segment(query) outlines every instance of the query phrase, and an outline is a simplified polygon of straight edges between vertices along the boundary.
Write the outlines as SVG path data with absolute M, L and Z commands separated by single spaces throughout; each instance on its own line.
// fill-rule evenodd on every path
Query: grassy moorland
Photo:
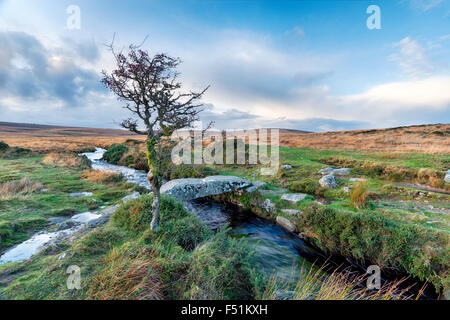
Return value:
M 411 134 L 416 142 L 415 152 L 407 152 L 413 144 L 405 144 L 401 153 L 401 143 L 388 145 L 380 137 L 387 133 L 367 132 L 361 135 L 379 135 L 374 147 L 357 149 L 360 142 L 354 142 L 346 151 L 332 138 L 327 149 L 321 139 L 321 148 L 283 146 L 280 150 L 281 164 L 290 164 L 292 169 L 280 169 L 276 176 L 260 176 L 259 166 L 168 166 L 164 172 L 165 178 L 199 177 L 214 174 L 237 175 L 253 181 L 268 182 L 263 189 L 282 192 L 227 195 L 227 201 L 237 201 L 265 218 L 274 220 L 281 215 L 293 223 L 299 236 L 328 253 L 347 257 L 363 265 L 378 264 L 384 273 L 401 272 L 429 282 L 442 292 L 449 289 L 450 231 L 450 186 L 442 179 L 450 164 L 450 155 L 441 147 L 449 144 L 445 136 L 448 128 L 431 126 L 395 129 L 403 134 Z M 225 231 L 213 234 L 191 214 L 170 199 L 163 199 L 162 216 L 163 233 L 155 235 L 148 231 L 151 197 L 145 197 L 123 204 L 106 225 L 82 232 L 77 236 L 50 247 L 26 261 L 0 266 L 0 299 L 173 299 L 194 298 L 224 299 L 229 298 L 254 299 L 277 298 L 277 294 L 284 289 L 295 292 L 295 299 L 354 299 L 358 298 L 389 299 L 397 297 L 391 291 L 393 286 L 376 296 L 359 291 L 361 279 L 347 279 L 345 273 L 332 274 L 327 277 L 311 272 L 292 288 L 281 288 L 276 279 L 264 279 L 252 266 L 251 253 L 243 241 L 227 237 Z M 100 145 L 109 147 L 106 156 L 110 162 L 144 170 L 146 166 L 142 143 L 134 137 L 122 136 L 99 143 L 94 137 L 66 137 L 51 147 L 53 138 L 37 137 L 33 142 L 33 152 L 20 147 L 10 147 L 0 156 L 0 252 L 30 236 L 33 232 L 49 227 L 49 218 L 73 214 L 115 204 L 124 196 L 138 189 L 116 177 L 107 176 L 91 170 L 81 159 L 60 150 L 73 143 L 74 152 Z M 350 168 L 350 175 L 338 177 L 338 189 L 325 189 L 319 185 L 319 170 L 330 166 Z M 67 267 L 71 265 L 80 265 L 82 269 L 82 290 L 66 290 Z M 281 199 L 281 193 L 306 193 L 306 199 L 293 204 Z M 269 198 L 275 207 L 275 211 L 267 212 L 260 203 Z M 68 194 L 83 191 L 94 192 L 90 197 L 74 198 Z M 286 138 L 282 133 L 281 140 L 284 145 L 300 143 Z M 420 146 L 421 138 L 434 142 L 436 147 L 433 152 L 428 142 Z M 282 209 L 298 209 L 298 215 L 287 215 Z M 349 141 L 359 134 L 350 133 Z M 421 129 L 422 133 L 404 133 Z M 362 181 L 350 181 L 357 177 Z M 441 130 L 444 134 L 432 133 Z
M 230 195 L 227 200 L 237 202 L 274 221 L 280 214 L 295 224 L 300 235 L 329 254 L 343 255 L 363 265 L 376 264 L 383 268 L 386 273 L 401 272 L 432 283 L 438 290 L 449 287 L 450 248 L 449 244 L 450 220 L 450 185 L 443 180 L 447 169 L 450 165 L 450 156 L 446 154 L 380 152 L 280 147 L 280 163 L 292 165 L 292 169 L 281 169 L 276 176 L 260 176 L 260 167 L 250 165 L 200 166 L 177 169 L 176 174 L 168 174 L 168 178 L 179 178 L 185 176 L 199 177 L 210 174 L 236 175 L 250 180 L 267 182 L 266 189 L 278 190 L 282 189 L 292 193 L 304 193 L 308 195 L 303 201 L 293 204 L 281 199 L 282 193 Z M 131 141 L 124 144 L 113 145 L 108 151 L 109 160 L 119 164 L 146 170 L 145 166 L 138 166 L 143 156 L 141 143 Z M 337 168 L 350 168 L 350 175 L 338 177 L 338 189 L 328 189 L 321 187 L 319 170 L 331 166 Z M 270 199 L 276 208 L 276 212 L 268 212 L 261 208 L 265 199 Z M 282 209 L 297 209 L 300 213 L 296 216 L 282 213 Z
M 76 127 L 66 127 L 16 123 L 0 122 L 0 140 L 10 145 L 32 150 L 33 152 L 43 154 L 51 152 L 77 152 L 79 153 L 94 147 L 103 147 L 108 146 L 114 143 L 121 143 L 128 139 L 141 139 L 141 137 L 130 133 L 128 131 L 113 129 L 82 128 Z
M 48 226 L 51 217 L 62 217 L 92 210 L 116 202 L 133 191 L 136 187 L 123 181 L 119 178 L 110 180 L 104 178 L 96 181 L 90 175 L 89 164 L 73 154 L 63 154 L 56 156 L 46 156 L 29 154 L 17 157 L 15 153 L 3 152 L 0 158 L 0 253 L 9 247 L 28 238 L 34 232 Z M 73 197 L 69 194 L 78 192 L 93 192 L 93 197 Z
M 276 205 L 276 212 L 271 213 L 259 210 L 261 214 L 273 219 L 280 214 L 295 224 L 300 235 L 330 254 L 344 255 L 364 265 L 377 264 L 387 272 L 391 270 L 401 271 L 432 283 L 438 288 L 449 288 L 450 245 L 450 206 L 449 185 L 444 182 L 445 169 L 449 167 L 450 156 L 446 155 L 433 155 L 417 153 L 379 153 L 359 151 L 343 151 L 280 147 L 280 156 L 282 163 L 292 165 L 292 169 L 280 170 L 278 175 L 270 177 L 259 176 L 257 167 L 248 167 L 213 168 L 223 174 L 239 175 L 250 180 L 263 180 L 269 183 L 269 189 L 284 188 L 293 193 L 305 193 L 309 195 L 303 201 L 293 204 L 281 199 L 281 194 L 234 196 L 237 201 L 253 208 L 268 198 Z M 338 178 L 339 187 L 335 189 L 328 189 L 321 187 L 318 181 L 321 176 L 318 171 L 329 166 L 351 168 L 351 175 Z M 300 213 L 294 217 L 284 213 L 281 209 L 297 209 Z M 430 186 L 434 192 L 421 189 Z M 362 181 L 351 181 L 350 178 L 358 178 Z

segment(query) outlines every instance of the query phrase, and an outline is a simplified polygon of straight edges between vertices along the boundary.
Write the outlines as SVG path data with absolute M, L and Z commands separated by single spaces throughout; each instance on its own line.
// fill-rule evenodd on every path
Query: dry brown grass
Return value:
M 305 147 L 323 149 L 367 150 L 371 151 L 385 152 L 388 159 L 390 152 L 413 152 L 450 154 L 450 124 L 437 124 L 435 125 L 425 125 L 373 130 L 360 130 L 314 133 L 306 133 L 301 131 L 287 130 L 280 129 L 280 145 L 294 147 Z M 135 135 L 125 130 L 82 128 L 61 127 L 0 123 L 0 139 L 10 145 L 31 149 L 35 152 L 43 153 L 69 151 L 80 152 L 87 148 L 102 147 L 124 142 L 128 139 L 145 140 L 144 136 Z
M 106 257 L 103 262 L 104 267 L 93 280 L 88 291 L 88 295 L 91 299 L 102 300 L 162 300 L 164 297 L 163 292 L 163 282 L 160 277 L 159 265 L 155 262 L 154 253 L 143 250 L 136 253 L 129 250 L 122 250 L 118 248 L 114 248 Z
M 0 199 L 5 200 L 18 196 L 28 194 L 39 190 L 42 188 L 42 184 L 37 181 L 32 181 L 29 177 L 25 177 L 20 180 L 16 181 L 11 181 L 0 184 Z
M 369 193 L 368 183 L 364 181 L 361 181 L 356 184 L 355 185 L 352 191 L 351 196 L 351 200 L 352 206 L 356 208 L 356 209 L 360 209 L 366 206 Z
M 144 137 L 136 135 L 124 130 L 87 128 L 73 127 L 63 127 L 47 126 L 28 124 L 17 124 L 0 122 L 0 140 L 5 142 L 11 146 L 16 146 L 30 149 L 35 152 L 41 153 L 60 152 L 81 152 L 87 148 L 100 147 L 105 147 L 115 143 L 122 143 L 128 139 L 144 140 Z
M 96 183 L 108 184 L 113 183 L 120 181 L 122 177 L 119 173 L 106 171 L 103 171 L 92 169 L 83 172 L 82 177 L 87 180 Z
M 81 167 L 85 165 L 84 161 L 83 163 L 83 158 L 71 153 L 51 153 L 49 154 L 43 158 L 42 162 L 46 164 L 58 166 L 63 167 Z
M 284 146 L 299 147 L 305 147 L 321 149 L 365 150 L 387 152 L 414 152 L 427 153 L 450 154 L 450 124 L 438 124 L 434 125 L 414 126 L 396 128 L 373 130 L 364 130 L 342 131 L 318 133 L 311 133 L 291 132 L 283 130 L 280 131 L 280 144 Z M 386 153 L 387 158 L 391 157 Z
M 312 267 L 308 270 L 302 266 L 301 271 L 304 277 L 300 277 L 294 289 L 293 300 L 404 300 L 419 299 L 427 286 L 423 286 L 415 295 L 408 293 L 412 286 L 401 288 L 401 284 L 405 282 L 406 278 L 381 285 L 379 290 L 368 290 L 366 283 L 369 275 L 358 275 L 347 270 L 338 268 L 328 275 L 324 274 L 325 264 L 317 269 Z M 275 276 L 272 276 L 261 299 L 268 300 L 276 299 L 280 292 L 282 293 L 291 289 L 281 287 L 279 282 Z

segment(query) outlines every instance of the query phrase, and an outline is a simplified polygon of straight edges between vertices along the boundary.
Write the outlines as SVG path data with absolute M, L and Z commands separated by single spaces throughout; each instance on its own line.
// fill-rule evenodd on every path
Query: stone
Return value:
M 78 198 L 83 197 L 88 197 L 93 195 L 93 193 L 91 192 L 82 192 L 78 193 L 70 193 L 69 195 L 72 197 Z
M 298 202 L 299 201 L 303 200 L 308 195 L 306 194 L 285 194 L 280 198 L 283 200 L 285 200 L 289 202 L 294 204 Z
M 348 168 L 341 168 L 335 169 L 331 167 L 330 167 L 319 170 L 319 172 L 320 174 L 325 175 L 333 174 L 338 176 L 342 176 L 349 175 L 350 173 L 350 169 Z
M 285 229 L 290 232 L 294 232 L 296 230 L 296 226 L 289 220 L 286 218 L 281 216 L 277 216 L 276 220 L 277 224 L 278 224 Z
M 282 209 L 281 211 L 286 214 L 290 216 L 299 216 L 297 215 L 301 212 L 299 210 L 291 209 Z
M 124 203 L 130 200 L 138 198 L 141 196 L 139 192 L 136 192 L 127 196 L 122 199 L 122 203 L 123 201 Z
M 181 201 L 186 201 L 234 191 L 251 186 L 251 182 L 235 176 L 210 176 L 205 178 L 194 178 L 178 179 L 172 180 L 164 184 L 161 188 L 161 194 L 169 196 Z
M 113 206 L 100 211 L 99 213 L 103 215 L 110 215 L 114 213 L 120 206 L 121 205 L 117 204 Z
M 323 175 L 327 175 L 333 172 L 334 170 L 335 169 L 331 167 L 327 167 L 329 168 L 326 168 L 319 170 L 319 173 Z
M 255 181 L 257 182 L 252 182 L 251 186 L 246 189 L 245 191 L 249 193 L 250 193 L 254 192 L 260 188 L 265 186 L 266 184 L 266 182 L 260 181 Z
M 340 169 L 335 169 L 331 172 L 335 175 L 342 176 L 349 175 L 350 173 L 350 169 L 348 168 L 338 168 Z
M 448 170 L 445 176 L 444 180 L 446 183 L 450 183 L 450 170 Z
M 110 215 L 104 215 L 96 219 L 92 220 L 88 222 L 88 227 L 90 228 L 94 228 L 107 223 L 109 221 L 110 217 Z
M 352 182 L 356 182 L 365 181 L 368 179 L 362 178 L 350 178 L 349 181 Z
M 263 203 L 261 204 L 261 208 L 265 210 L 270 213 L 274 213 L 276 212 L 276 208 L 275 206 L 270 199 L 265 199 Z
M 58 258 L 58 260 L 62 260 L 65 259 L 66 255 L 67 257 L 67 253 L 65 253 L 61 254 Z
M 287 170 L 292 169 L 292 165 L 286 164 L 284 165 L 282 165 L 282 169 Z
M 350 187 L 347 186 L 343 188 L 344 192 L 348 193 L 352 192 L 351 191 Z
M 323 177 L 319 180 L 319 184 L 323 187 L 330 189 L 337 188 L 338 186 L 338 185 L 335 178 L 333 174 L 330 174 Z
M 262 195 L 279 195 L 284 193 L 288 191 L 288 190 L 282 188 L 278 190 L 258 190 L 258 192 Z

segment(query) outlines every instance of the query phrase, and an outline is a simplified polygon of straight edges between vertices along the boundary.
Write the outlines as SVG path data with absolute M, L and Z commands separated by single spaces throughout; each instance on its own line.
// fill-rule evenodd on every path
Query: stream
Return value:
M 206 198 L 184 202 L 185 207 L 194 214 L 211 229 L 215 230 L 227 224 L 230 228 L 230 236 L 238 238 L 244 238 L 254 253 L 253 258 L 255 268 L 267 276 L 276 276 L 279 280 L 291 283 L 296 283 L 300 276 L 302 267 L 307 271 L 311 267 L 321 266 L 326 260 L 328 265 L 348 267 L 353 271 L 364 272 L 363 270 L 343 259 L 338 262 L 331 260 L 309 245 L 294 234 L 286 231 L 274 222 L 262 219 L 253 214 L 244 212 L 236 207 L 215 202 Z M 89 212 L 76 215 L 68 219 L 75 226 L 59 231 L 41 231 L 28 240 L 7 250 L 0 258 L 0 265 L 9 262 L 18 262 L 28 259 L 56 239 L 72 235 L 92 220 L 102 215 L 97 212 Z M 105 150 L 97 147 L 95 152 L 81 154 L 91 160 L 93 169 L 116 172 L 121 173 L 128 182 L 135 183 L 148 189 L 150 188 L 146 173 L 126 167 L 110 164 L 101 160 Z

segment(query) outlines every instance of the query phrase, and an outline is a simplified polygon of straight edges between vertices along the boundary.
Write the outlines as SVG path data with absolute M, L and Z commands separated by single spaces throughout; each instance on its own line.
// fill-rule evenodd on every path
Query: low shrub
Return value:
M 170 198 L 162 196 L 160 210 L 161 218 L 161 234 L 168 239 L 187 250 L 192 250 L 201 242 L 212 236 L 212 232 L 203 224 L 199 220 L 197 217 L 191 214 L 184 209 L 183 205 Z M 118 226 L 134 233 L 141 233 L 149 229 L 152 218 L 152 205 L 153 197 L 150 195 L 146 195 L 141 198 L 129 201 L 120 207 L 115 213 L 113 217 L 113 222 Z
M 447 274 L 450 266 L 448 258 L 448 235 L 443 233 L 420 226 L 390 220 L 379 213 L 374 211 L 366 212 L 355 212 L 320 206 L 313 204 L 303 209 L 298 221 L 298 227 L 306 233 L 310 240 L 323 250 L 331 254 L 339 254 L 350 257 L 364 264 L 376 264 L 382 268 L 390 268 L 416 276 L 421 280 L 426 280 L 432 283 L 437 288 L 450 287 Z
M 0 150 L 1 152 L 6 151 L 9 147 L 10 146 L 2 141 L 0 141 Z
M 307 178 L 300 181 L 292 183 L 288 186 L 288 189 L 292 192 L 297 192 L 306 193 L 311 195 L 315 195 L 320 197 L 324 197 L 326 190 L 325 188 L 321 187 L 317 179 Z
M 122 144 L 112 144 L 107 150 L 104 154 L 102 160 L 106 161 L 113 164 L 118 164 L 122 157 L 128 149 L 128 147 Z
M 0 157 L 4 159 L 7 159 L 19 157 L 28 156 L 32 154 L 32 150 L 24 148 L 20 147 L 11 147 L 7 144 L 3 142 L 0 141 Z

